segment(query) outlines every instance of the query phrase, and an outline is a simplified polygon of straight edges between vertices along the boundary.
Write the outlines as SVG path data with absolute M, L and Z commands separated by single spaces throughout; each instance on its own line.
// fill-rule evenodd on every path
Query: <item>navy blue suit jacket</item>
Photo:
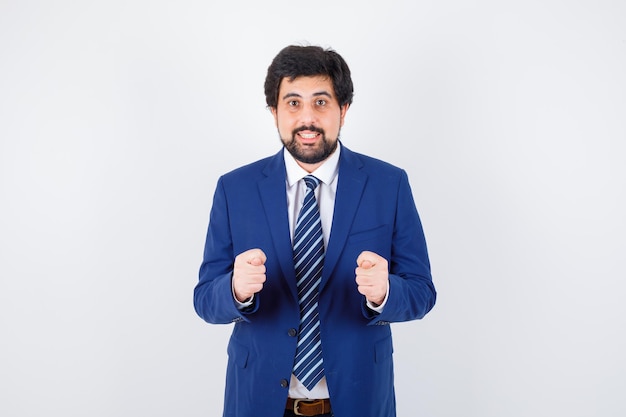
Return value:
M 425 239 L 406 173 L 401 169 L 342 147 L 339 164 L 339 173 L 332 227 L 328 244 L 320 289 L 319 304 L 325 374 L 335 417 L 395 417 L 391 323 L 422 318 L 435 305 L 436 293 L 432 283 Z M 286 173 L 282 150 L 275 155 L 235 170 L 221 177 L 216 186 L 199 280 L 194 292 L 194 306 L 199 316 L 209 323 L 235 323 L 228 347 L 224 416 L 237 417 L 275 417 L 283 415 L 296 348 L 299 313 L 286 201 Z M 250 309 L 240 312 L 233 298 L 231 280 L 235 255 L 253 248 L 261 248 L 266 254 L 266 281 Z M 355 282 L 356 259 L 363 250 L 375 252 L 389 261 L 389 296 L 383 312 L 378 315 L 369 309 Z

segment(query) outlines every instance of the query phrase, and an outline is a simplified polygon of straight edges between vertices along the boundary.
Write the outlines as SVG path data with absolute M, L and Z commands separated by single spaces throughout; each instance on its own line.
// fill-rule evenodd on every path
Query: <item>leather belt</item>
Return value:
M 291 411 L 296 415 L 301 416 L 314 416 L 322 414 L 326 414 L 331 412 L 330 400 L 328 399 L 309 400 L 288 398 L 285 409 Z

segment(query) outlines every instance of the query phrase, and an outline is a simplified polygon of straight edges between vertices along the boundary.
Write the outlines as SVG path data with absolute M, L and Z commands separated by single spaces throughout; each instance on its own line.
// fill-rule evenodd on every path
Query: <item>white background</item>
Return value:
M 622 1 L 315 1 L 0 1 L 0 416 L 221 416 L 227 339 L 232 327 L 205 324 L 194 313 L 192 301 L 215 182 L 221 173 L 278 151 L 280 144 L 263 95 L 263 80 L 270 61 L 284 45 L 305 43 L 333 47 L 348 61 L 353 73 L 356 96 L 341 137 L 349 148 L 383 159 L 407 169 L 426 232 L 439 299 L 435 309 L 422 321 L 394 325 L 398 416 L 407 417 L 626 416 L 626 325 L 624 252 L 626 228 L 626 4 Z

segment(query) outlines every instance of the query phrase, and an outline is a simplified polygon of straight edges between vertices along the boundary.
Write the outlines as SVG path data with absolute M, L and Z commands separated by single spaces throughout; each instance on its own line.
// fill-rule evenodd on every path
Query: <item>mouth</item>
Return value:
M 309 133 L 303 132 L 299 132 L 298 135 L 304 142 L 311 142 L 316 140 L 320 135 L 320 133 L 314 132 Z
M 300 143 L 304 145 L 312 145 L 316 143 L 321 137 L 322 139 L 324 134 L 323 130 L 314 126 L 304 126 L 295 130 L 294 133 L 299 139 Z

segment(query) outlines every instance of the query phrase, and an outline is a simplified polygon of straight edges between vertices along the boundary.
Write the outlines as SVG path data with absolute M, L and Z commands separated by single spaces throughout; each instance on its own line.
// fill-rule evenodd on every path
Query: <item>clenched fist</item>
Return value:
M 357 267 L 355 270 L 356 278 L 356 282 L 358 286 L 358 291 L 365 296 L 368 301 L 376 306 L 380 305 L 384 300 L 387 293 L 388 283 L 388 263 L 386 259 L 373 252 L 368 251 L 364 251 L 357 257 Z
M 256 293 L 262 290 L 264 282 L 266 281 L 265 269 L 266 256 L 261 249 L 250 249 L 236 256 L 234 263 L 233 278 L 232 276 L 234 294 L 237 300 L 242 303 L 251 298 Z

